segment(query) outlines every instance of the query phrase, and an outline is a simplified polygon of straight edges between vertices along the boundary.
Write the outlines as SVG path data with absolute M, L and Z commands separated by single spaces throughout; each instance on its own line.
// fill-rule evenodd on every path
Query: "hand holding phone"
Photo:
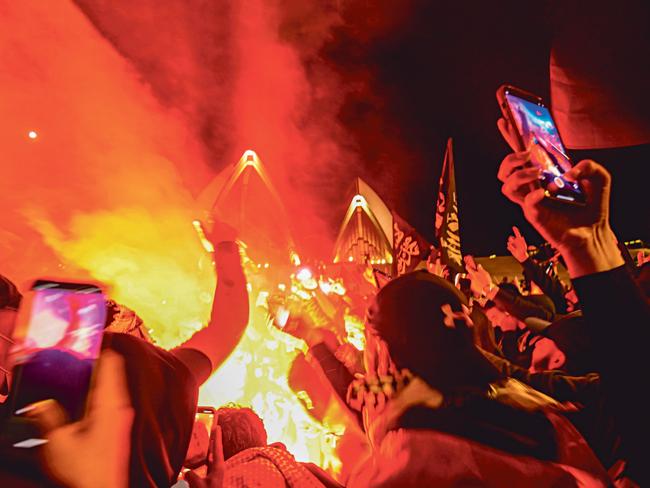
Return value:
M 216 424 L 211 433 L 207 468 L 205 474 L 200 474 L 194 471 L 188 471 L 184 473 L 184 478 L 188 483 L 191 488 L 222 488 L 225 474 L 225 466 L 221 427 Z
M 65 414 L 57 403 L 50 400 L 37 403 L 26 415 L 39 426 L 44 435 L 43 444 L 43 458 L 50 475 L 63 486 L 78 486 L 81 480 L 85 486 L 107 486 L 116 487 L 128 485 L 131 435 L 134 413 L 128 389 L 124 358 L 117 353 L 106 349 L 98 361 L 96 381 L 90 393 L 89 409 L 87 415 L 79 421 L 71 424 L 64 424 Z
M 208 406 L 198 406 L 195 416 L 195 420 L 188 449 L 184 463 L 184 468 L 190 470 L 199 470 L 199 474 L 205 475 L 207 465 L 209 456 L 209 450 L 216 425 L 217 413 L 214 407 Z
M 585 205 L 564 206 L 548 205 L 544 189 L 529 187 L 533 182 L 538 180 L 537 169 L 522 169 L 527 161 L 527 153 L 513 153 L 506 156 L 499 167 L 498 178 L 503 182 L 502 191 L 505 196 L 522 207 L 525 217 L 548 243 L 560 252 L 563 257 L 571 278 L 613 269 L 624 262 L 609 223 L 609 200 L 611 185 L 611 177 L 604 167 L 591 160 L 583 160 L 565 174 L 564 178 L 571 182 L 580 183 L 579 188 L 584 189 Z
M 88 394 L 95 364 L 99 355 L 106 318 L 106 299 L 101 289 L 93 284 L 37 280 L 21 304 L 14 339 L 15 343 L 10 352 L 10 360 L 13 365 L 13 382 L 10 395 L 11 412 L 15 415 L 21 415 L 31 404 L 48 399 L 56 400 L 64 409 L 70 422 L 81 419 L 85 413 Z
M 564 147 L 554 121 L 550 112 L 539 97 L 530 93 L 508 85 L 502 85 L 497 92 L 497 99 L 505 119 L 505 123 L 500 122 L 499 126 L 507 142 L 518 152 L 528 152 L 528 158 L 533 167 L 530 171 L 536 170 L 538 174 L 538 182 L 544 190 L 545 197 L 556 201 L 578 205 L 585 205 L 585 194 L 577 182 L 566 179 L 563 175 L 573 167 Z

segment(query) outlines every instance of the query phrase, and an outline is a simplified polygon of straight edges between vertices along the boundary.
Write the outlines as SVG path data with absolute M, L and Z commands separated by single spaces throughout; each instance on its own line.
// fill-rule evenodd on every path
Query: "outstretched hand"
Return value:
M 507 246 L 508 250 L 512 255 L 518 262 L 522 263 L 528 259 L 528 249 L 526 241 L 516 226 L 512 227 L 514 235 L 508 237 Z
M 469 278 L 471 282 L 470 289 L 476 297 L 483 297 L 494 287 L 492 278 L 488 271 L 483 268 L 482 265 L 476 263 L 471 255 L 465 255 L 464 260 Z
M 430 273 L 445 279 L 449 279 L 449 269 L 447 265 L 443 264 L 439 253 L 431 253 L 427 261 L 427 269 Z
M 317 344 L 324 343 L 332 350 L 337 350 L 339 343 L 335 334 L 331 330 L 321 327 L 317 327 L 312 324 L 305 318 L 299 315 L 294 315 L 289 317 L 285 326 L 282 331 L 295 337 L 304 340 L 308 347 L 312 347 Z

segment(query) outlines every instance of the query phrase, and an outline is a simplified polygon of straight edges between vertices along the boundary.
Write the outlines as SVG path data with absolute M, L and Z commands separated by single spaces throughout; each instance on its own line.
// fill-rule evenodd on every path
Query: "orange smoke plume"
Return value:
M 201 169 L 201 160 L 176 115 L 161 108 L 141 80 L 71 3 L 3 1 L 0 6 L 5 21 L 0 36 L 1 91 L 10 95 L 0 98 L 0 145 L 3 149 L 3 176 L 0 180 L 0 203 L 3 209 L 2 226 L 2 272 L 21 281 L 44 274 L 100 280 L 112 288 L 109 293 L 117 300 L 137 310 L 162 344 L 169 347 L 207 321 L 214 279 L 209 266 L 200 269 L 203 252 L 191 223 L 197 212 L 190 194 L 184 188 L 174 164 L 191 161 L 194 168 Z

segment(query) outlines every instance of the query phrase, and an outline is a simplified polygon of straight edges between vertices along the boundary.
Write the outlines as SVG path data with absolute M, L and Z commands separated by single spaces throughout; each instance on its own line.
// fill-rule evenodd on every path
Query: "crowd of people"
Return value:
M 648 263 L 641 255 L 637 267 L 626 261 L 609 222 L 610 175 L 599 163 L 580 160 L 564 177 L 581 185 L 587 196 L 586 206 L 576 206 L 547 201 L 538 183 L 538 169 L 529 166 L 529 151 L 509 153 L 497 171 L 504 195 L 522 208 L 525 218 L 558 253 L 572 280 L 566 284 L 529 254 L 526 240 L 515 226 L 507 247 L 523 269 L 526 284 L 499 283 L 469 255 L 465 259 L 469 290 L 461 290 L 435 266 L 393 278 L 374 294 L 366 313 L 364 351 L 342 348 L 338 334 L 294 303 L 282 330 L 306 341 L 308 357 L 349 412 L 350 427 L 365 435 L 365 448 L 353 456 L 341 456 L 346 479 L 340 479 L 310 463 L 299 462 L 282 444 L 268 444 L 264 422 L 251 409 L 230 404 L 217 410 L 208 426 L 196 422 L 198 389 L 225 360 L 241 338 L 249 318 L 248 293 L 234 230 L 219 224 L 212 231 L 217 282 L 210 323 L 183 344 L 169 351 L 154 346 L 136 314 L 111 301 L 108 309 L 100 358 L 86 414 L 75 422 L 68 421 L 60 405 L 49 399 L 22 409 L 21 417 L 39 428 L 44 444 L 20 451 L 7 442 L 9 426 L 16 413 L 10 411 L 13 384 L 10 354 L 22 293 L 4 276 L 0 282 L 0 364 L 3 426 L 0 474 L 1 486 L 138 487 L 264 487 L 555 486 L 645 486 L 648 479 L 644 444 L 650 437 L 645 410 L 645 377 L 640 370 L 649 337 Z M 515 148 L 511 128 L 501 119 L 498 126 L 506 140 Z

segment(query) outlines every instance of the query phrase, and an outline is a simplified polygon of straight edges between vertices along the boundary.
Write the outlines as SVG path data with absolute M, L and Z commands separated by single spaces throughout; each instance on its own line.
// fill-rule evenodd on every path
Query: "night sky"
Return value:
M 395 208 L 428 238 L 432 233 L 431 215 L 446 137 L 454 137 L 457 186 L 459 200 L 463 252 L 479 255 L 505 252 L 505 240 L 512 224 L 518 225 L 533 243 L 541 239 L 524 221 L 518 208 L 501 195 L 495 171 L 508 150 L 494 125 L 500 113 L 493 94 L 503 81 L 527 89 L 549 101 L 549 50 L 557 15 L 549 5 L 541 9 L 538 2 L 499 1 L 495 2 L 420 2 L 413 4 L 410 12 L 365 44 L 353 38 L 352 28 L 343 28 L 327 48 L 328 56 L 340 67 L 339 71 L 344 78 L 359 65 L 367 66 L 372 75 L 369 92 L 350 95 L 341 114 L 343 122 L 354 131 L 360 146 L 365 148 L 365 167 L 370 182 L 377 185 Z M 646 187 L 650 145 L 606 151 L 579 151 L 576 158 L 590 157 L 605 164 L 614 175 L 612 223 L 622 239 L 649 238 L 650 221 L 643 195 Z M 385 145 L 383 153 L 376 147 L 380 134 L 398 139 L 399 143 Z M 365 8 L 350 14 L 350 23 L 374 10 L 368 3 Z M 384 16 L 391 16 L 387 6 Z
M 346 0 L 315 2 L 282 0 L 266 2 L 277 10 L 277 34 L 280 41 L 297 52 L 313 96 L 322 106 L 333 106 L 337 150 L 328 163 L 327 157 L 302 171 L 313 172 L 307 180 L 295 178 L 296 187 L 306 187 L 318 202 L 320 217 L 325 220 L 333 241 L 347 204 L 348 191 L 355 176 L 365 178 L 392 207 L 429 239 L 433 239 L 434 206 L 446 139 L 453 136 L 463 252 L 477 255 L 502 254 L 512 225 L 518 225 L 531 242 L 538 243 L 540 238 L 524 221 L 518 208 L 503 197 L 495 175 L 499 164 L 508 151 L 497 130 L 496 121 L 500 114 L 495 98 L 496 87 L 505 82 L 535 92 L 549 102 L 549 55 L 554 32 L 562 25 L 579 33 L 583 9 L 597 9 L 597 15 L 607 16 L 610 2 L 438 1 L 386 1 Z M 201 140 L 215 171 L 236 160 L 244 147 L 228 133 L 230 113 L 220 104 L 205 103 L 228 99 L 231 91 L 227 71 L 236 70 L 239 62 L 231 49 L 238 34 L 231 19 L 247 10 L 243 1 L 238 15 L 230 2 L 157 2 L 138 0 L 120 9 L 102 0 L 75 0 L 80 8 L 118 51 L 133 64 L 165 105 L 182 109 Z M 608 151 L 582 151 L 578 157 L 589 156 L 604 163 L 614 175 L 612 221 L 621 239 L 650 239 L 650 227 L 646 205 L 642 205 L 650 147 L 646 146 Z M 642 2 L 629 0 L 631 16 L 649 12 Z M 648 56 L 631 45 L 632 64 Z M 312 125 L 318 121 L 324 107 L 307 113 Z M 607 44 L 610 33 L 603 32 L 596 42 Z M 635 77 L 633 68 L 625 76 Z

